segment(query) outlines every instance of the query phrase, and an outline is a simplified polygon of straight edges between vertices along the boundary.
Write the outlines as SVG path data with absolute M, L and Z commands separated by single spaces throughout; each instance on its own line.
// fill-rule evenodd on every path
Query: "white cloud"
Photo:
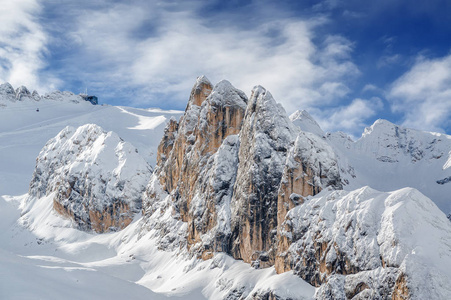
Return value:
M 381 93 L 384 92 L 380 88 L 373 84 L 367 84 L 362 88 L 362 92 L 377 92 Z
M 325 21 L 321 18 L 301 21 L 288 18 L 277 22 L 262 20 L 259 27 L 244 29 L 234 23 L 216 27 L 214 20 L 198 14 L 194 9 L 185 7 L 177 9 L 148 2 L 145 8 L 134 5 L 122 4 L 110 5 L 106 8 L 79 15 L 77 23 L 79 27 L 69 34 L 80 44 L 85 54 L 76 65 L 89 65 L 91 74 L 87 80 L 98 86 L 109 84 L 117 89 L 134 88 L 138 96 L 133 99 L 132 105 L 146 105 L 161 106 L 159 99 L 174 99 L 174 105 L 184 106 L 190 89 L 195 80 L 196 76 L 204 74 L 214 82 L 227 79 L 247 93 L 256 84 L 264 85 L 288 111 L 318 105 L 323 105 L 340 99 L 349 93 L 348 83 L 359 74 L 357 67 L 353 64 L 350 57 L 353 47 L 352 43 L 340 36 L 328 36 L 320 46 L 313 43 L 316 27 Z
M 47 87 L 53 87 L 57 81 L 53 79 L 48 79 L 45 83 L 39 76 L 39 71 L 46 66 L 43 56 L 46 51 L 47 36 L 39 24 L 37 16 L 39 15 L 41 7 L 36 0 L 16 0 L 14 1 L 3 1 L 0 10 L 0 81 L 5 81 L 9 82 L 15 86 L 26 85 L 30 88 L 43 90 Z
M 442 58 L 432 59 L 419 58 L 412 68 L 394 82 L 388 94 L 391 105 L 393 111 L 404 115 L 403 125 L 424 130 L 443 131 L 451 125 L 450 121 L 451 113 L 451 54 Z
M 346 132 L 354 136 L 360 134 L 363 128 L 369 125 L 367 122 L 379 112 L 383 109 L 383 103 L 381 99 L 377 97 L 373 97 L 369 99 L 365 99 L 355 98 L 350 104 L 335 108 L 323 110 L 318 109 L 312 110 L 312 114 L 316 117 L 318 122 L 325 131 L 336 131 L 338 130 Z

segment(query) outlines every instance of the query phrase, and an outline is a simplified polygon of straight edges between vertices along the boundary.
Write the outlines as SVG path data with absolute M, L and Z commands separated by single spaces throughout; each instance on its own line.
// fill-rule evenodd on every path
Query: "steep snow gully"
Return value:
M 8 84 L 0 84 L 0 299 L 169 299 L 451 299 L 451 223 L 445 216 L 451 212 L 451 136 L 409 129 L 378 119 L 356 142 L 343 133 L 325 133 L 308 112 L 298 111 L 289 117 L 268 91 L 257 85 L 248 97 L 226 80 L 214 85 L 203 75 L 198 78 L 191 92 L 185 112 L 93 105 L 81 96 L 66 92 L 56 92 L 43 96 L 22 87 L 15 90 Z

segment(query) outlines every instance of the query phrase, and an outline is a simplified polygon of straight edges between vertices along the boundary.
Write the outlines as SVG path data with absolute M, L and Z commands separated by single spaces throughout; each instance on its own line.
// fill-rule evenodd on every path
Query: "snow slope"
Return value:
M 59 100 L 42 98 L 39 102 L 28 99 L 14 102 L 4 99 L 0 94 L 0 103 L 6 103 L 6 106 L 0 106 L 0 194 L 16 195 L 25 193 L 28 189 L 28 185 L 35 165 L 35 159 L 46 142 L 67 126 L 77 127 L 89 123 L 94 123 L 109 131 L 113 131 L 135 146 L 139 152 L 148 162 L 151 166 L 155 165 L 157 148 L 165 126 L 171 117 L 179 117 L 182 112 L 176 111 L 163 111 L 159 109 L 139 109 L 123 107 L 105 106 L 107 105 L 97 106 L 85 101 L 76 103 L 64 98 Z M 39 112 L 35 111 L 39 107 Z
M 308 200 L 302 205 L 296 207 L 289 212 L 287 218 L 292 230 L 291 234 L 299 237 L 290 247 L 289 252 L 299 262 L 295 269 L 297 273 L 329 278 L 327 284 L 323 284 L 317 292 L 323 300 L 325 295 L 332 294 L 334 299 L 343 299 L 345 294 L 352 294 L 356 287 L 363 282 L 367 285 L 365 293 L 368 299 L 383 299 L 387 297 L 388 281 L 391 277 L 393 286 L 400 272 L 406 276 L 412 299 L 451 299 L 451 250 L 451 223 L 431 200 L 413 188 L 405 188 L 389 193 L 379 192 L 366 186 L 353 191 L 340 191 L 326 192 Z M 310 259 L 310 255 L 318 244 L 326 245 L 320 256 L 327 267 L 342 264 L 344 270 L 331 274 L 325 270 L 319 272 L 301 263 Z M 352 270 L 351 275 L 344 276 Z

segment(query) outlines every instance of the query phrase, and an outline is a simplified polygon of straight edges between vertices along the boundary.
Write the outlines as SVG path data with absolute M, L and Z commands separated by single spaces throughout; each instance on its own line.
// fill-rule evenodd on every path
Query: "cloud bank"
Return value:
M 187 95 L 197 76 L 204 74 L 214 82 L 227 79 L 247 93 L 257 84 L 265 86 L 288 111 L 330 103 L 344 97 L 349 91 L 348 82 L 359 73 L 358 68 L 351 62 L 352 43 L 343 37 L 330 35 L 323 38 L 316 36 L 315 30 L 328 20 L 319 17 L 305 20 L 264 18 L 258 22 L 258 26 L 247 26 L 240 23 L 223 25 L 225 16 L 210 16 L 202 11 L 202 5 L 197 1 L 181 7 L 165 3 L 147 2 L 141 5 L 123 3 L 85 9 L 83 13 L 75 14 L 72 26 L 64 38 L 83 54 L 68 59 L 64 67 L 71 74 L 82 74 L 84 83 L 98 89 L 104 87 L 118 91 L 130 90 L 132 96 L 127 104 L 140 106 L 147 105 L 160 106 L 164 104 L 170 106 L 184 107 Z M 247 15 L 241 16 L 250 20 L 254 17 L 270 14 L 254 11 L 257 7 L 251 6 Z
M 1 24 L 0 29 L 0 81 L 6 81 L 16 86 L 25 85 L 33 89 L 45 90 L 52 89 L 58 81 L 53 78 L 44 78 L 40 72 L 46 65 L 45 56 L 47 49 L 48 38 L 39 22 L 38 17 L 41 11 L 41 7 L 37 0 L 19 0 L 15 1 L 5 1 L 1 2 L 0 15 Z
M 392 109 L 403 116 L 403 125 L 413 128 L 443 132 L 443 128 L 449 128 L 451 124 L 451 54 L 444 57 L 432 59 L 428 59 L 420 57 L 410 70 L 394 82 L 388 94 Z
M 85 90 L 100 96 L 101 101 L 109 104 L 170 109 L 181 109 L 185 107 L 189 92 L 197 76 L 206 75 L 213 83 L 226 79 L 248 94 L 255 85 L 261 85 L 271 91 L 277 101 L 282 103 L 289 114 L 298 109 L 308 110 L 327 131 L 342 130 L 356 137 L 377 118 L 383 117 L 406 126 L 437 131 L 450 130 L 450 55 L 436 59 L 418 58 L 410 69 L 407 64 L 415 54 L 398 53 L 395 48 L 403 38 L 384 33 L 377 42 L 383 46 L 383 51 L 364 64 L 365 56 L 355 50 L 366 41 L 346 38 L 339 30 L 331 30 L 338 20 L 361 23 L 377 14 L 362 17 L 370 12 L 358 9 L 362 4 L 347 5 L 341 1 L 324 1 L 304 9 L 303 4 L 286 1 L 279 2 L 269 1 L 234 1 L 230 2 L 190 0 L 182 1 L 114 1 L 98 0 L 58 1 L 19 0 L 3 2 L 0 10 L 0 81 L 8 81 L 15 86 L 25 85 L 42 93 L 57 88 L 79 93 Z M 382 81 L 388 75 L 394 82 L 388 85 Z M 302 5 L 294 12 L 290 12 L 290 6 Z M 368 65 L 378 72 L 368 75 Z M 384 5 L 392 6 L 387 0 Z

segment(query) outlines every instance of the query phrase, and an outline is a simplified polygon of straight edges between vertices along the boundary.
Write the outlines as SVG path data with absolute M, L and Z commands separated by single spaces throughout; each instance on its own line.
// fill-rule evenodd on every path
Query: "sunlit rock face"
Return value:
M 88 124 L 78 128 L 66 127 L 54 138 L 47 142 L 37 158 L 36 165 L 29 191 L 29 196 L 39 198 L 50 196 L 53 201 L 53 207 L 56 212 L 71 219 L 78 228 L 88 231 L 94 231 L 99 233 L 119 230 L 127 226 L 133 220 L 134 214 L 140 211 L 142 206 L 142 194 L 153 170 L 137 152 L 136 148 L 120 139 L 115 133 L 105 131 L 95 124 Z
M 163 214 L 170 209 L 173 218 L 186 224 L 186 242 L 176 238 L 178 244 L 187 246 L 190 251 L 205 259 L 210 258 L 215 251 L 226 252 L 257 267 L 265 267 L 274 265 L 278 252 L 279 242 L 278 230 L 290 208 L 303 202 L 300 198 L 317 193 L 327 186 L 341 188 L 340 178 L 333 152 L 321 138 L 301 131 L 292 123 L 281 106 L 277 104 L 270 93 L 260 86 L 254 87 L 249 101 L 245 94 L 224 80 L 214 86 L 204 77 L 199 77 L 195 83 L 184 115 L 178 123 L 174 120 L 169 121 L 159 148 L 157 164 L 153 179 L 147 189 L 144 201 L 144 212 L 149 224 L 148 228 L 157 226 L 156 212 Z M 161 227 L 161 239 L 165 240 L 164 234 L 168 232 Z

